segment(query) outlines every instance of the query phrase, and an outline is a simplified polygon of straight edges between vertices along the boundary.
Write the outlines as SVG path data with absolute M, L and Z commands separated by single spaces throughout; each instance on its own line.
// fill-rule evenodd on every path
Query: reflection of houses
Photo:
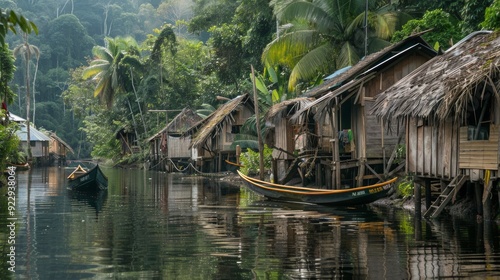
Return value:
M 383 91 L 433 57 L 437 53 L 419 36 L 413 36 L 387 47 L 380 51 L 370 55 L 352 67 L 339 70 L 328 78 L 323 84 L 310 90 L 307 95 L 316 99 L 296 112 L 291 119 L 296 123 L 295 130 L 295 149 L 300 159 L 302 176 L 309 177 L 318 185 L 325 185 L 330 188 L 339 188 L 343 185 L 359 185 L 370 183 L 365 180 L 383 180 L 381 173 L 386 173 L 392 164 L 390 159 L 391 153 L 397 145 L 399 136 L 391 134 L 378 123 L 374 116 L 369 113 L 376 96 Z M 284 174 L 284 170 L 278 170 L 278 174 Z M 280 135 L 281 131 L 275 131 L 276 135 Z M 278 177 L 279 181 L 284 178 Z
M 147 140 L 150 144 L 150 156 L 151 168 L 155 169 L 162 170 L 166 167 L 167 170 L 172 170 L 172 161 L 178 166 L 182 165 L 179 161 L 188 161 L 191 157 L 191 150 L 189 147 L 191 143 L 191 137 L 181 137 L 184 132 L 203 119 L 190 109 L 185 108 L 166 126 L 163 129 Z
M 63 165 L 65 164 L 68 153 L 74 153 L 73 149 L 64 141 L 54 133 L 50 131 L 49 135 L 50 139 L 50 146 L 49 150 L 50 156 L 52 161 L 56 162 L 59 165 Z
M 191 146 L 193 154 L 192 157 L 195 160 L 198 167 L 202 167 L 205 171 L 216 172 L 223 170 L 223 160 L 228 159 L 234 161 L 236 152 L 234 148 L 230 148 L 236 135 L 240 133 L 240 128 L 247 119 L 254 114 L 254 107 L 253 102 L 247 93 L 237 97 L 229 101 L 220 107 L 206 118 L 195 125 L 187 131 L 185 135 L 192 135 Z
M 435 58 L 381 94 L 374 105 L 374 113 L 388 124 L 394 119 L 406 129 L 406 172 L 414 175 L 417 181 L 425 184 L 428 194 L 426 215 L 432 216 L 437 215 L 450 199 L 466 181 L 476 182 L 475 195 L 477 204 L 492 202 L 490 192 L 499 175 L 499 147 L 500 113 L 499 98 L 500 86 L 498 82 L 500 77 L 500 34 L 483 31 L 471 34 L 451 48 L 444 54 Z M 431 180 L 440 180 L 443 192 L 432 207 L 430 194 Z M 479 182 L 484 182 L 484 188 L 479 186 Z M 489 208 L 484 207 L 486 215 Z M 446 198 L 441 202 L 441 196 Z

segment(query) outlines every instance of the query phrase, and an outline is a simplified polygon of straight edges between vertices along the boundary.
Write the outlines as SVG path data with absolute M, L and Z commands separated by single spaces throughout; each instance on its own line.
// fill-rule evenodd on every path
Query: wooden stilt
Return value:
M 415 202 L 415 217 L 419 219 L 421 218 L 421 186 L 419 183 L 415 182 L 414 188 Z

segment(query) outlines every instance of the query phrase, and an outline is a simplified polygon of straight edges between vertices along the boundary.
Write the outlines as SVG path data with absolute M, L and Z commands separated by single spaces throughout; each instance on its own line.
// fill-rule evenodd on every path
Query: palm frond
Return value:
M 262 55 L 262 60 L 264 64 L 275 65 L 284 65 L 293 68 L 299 59 L 311 49 L 320 44 L 322 40 L 317 31 L 311 30 L 302 30 L 297 32 L 288 33 L 276 40 L 275 40 L 267 45 Z
M 369 39 L 368 50 L 369 53 L 374 53 L 381 50 L 386 47 L 392 44 L 388 41 L 378 38 L 374 37 Z
M 332 27 L 334 26 L 331 15 L 325 12 L 325 10 L 317 6 L 315 2 L 301 1 L 295 1 L 290 3 L 279 12 L 276 16 L 280 22 L 291 22 L 299 18 L 305 20 L 310 23 L 314 25 L 317 30 L 321 33 L 326 33 L 330 32 Z
M 360 59 L 358 54 L 356 51 L 355 47 L 348 42 L 345 42 L 341 48 L 339 55 L 337 59 L 337 67 L 338 69 L 356 64 L 359 60 Z
M 302 58 L 295 66 L 292 71 L 289 78 L 288 90 L 292 91 L 297 83 L 301 80 L 308 80 L 313 78 L 321 72 L 326 72 L 332 63 L 325 57 L 331 57 L 334 52 L 333 47 L 329 44 L 326 43 L 310 51 L 305 55 Z

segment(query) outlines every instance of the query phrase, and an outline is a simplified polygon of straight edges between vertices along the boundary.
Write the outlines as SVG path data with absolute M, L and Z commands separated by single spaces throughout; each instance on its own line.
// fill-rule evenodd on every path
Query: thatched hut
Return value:
M 377 122 L 376 118 L 369 113 L 377 95 L 416 69 L 437 54 L 419 35 L 415 35 L 368 56 L 357 64 L 347 69 L 343 69 L 333 75 L 322 85 L 310 91 L 307 95 L 315 97 L 315 101 L 301 109 L 291 119 L 302 125 L 303 131 L 307 136 L 304 161 L 309 161 L 307 169 L 308 174 L 315 177 L 316 184 L 325 184 L 330 188 L 341 188 L 345 186 L 363 185 L 375 181 L 384 180 L 384 176 L 390 176 L 400 168 L 393 167 L 395 150 L 398 145 L 399 135 L 391 133 Z M 316 173 L 310 172 L 311 163 L 315 165 Z
M 182 137 L 183 134 L 191 127 L 203 119 L 189 108 L 185 108 L 161 130 L 147 140 L 150 145 L 150 154 L 149 158 L 150 162 L 150 168 L 157 170 L 175 171 L 175 169 L 185 165 L 191 158 L 191 150 L 189 147 L 191 143 L 191 137 Z
M 74 152 L 70 145 L 68 144 L 53 132 L 49 132 L 50 142 L 49 151 L 50 157 L 50 161 L 59 165 L 65 165 L 67 157 L 69 153 L 73 154 Z
M 373 108 L 373 113 L 387 124 L 395 121 L 406 129 L 406 172 L 413 175 L 417 182 L 424 183 L 427 187 L 427 194 L 430 195 L 431 180 L 441 180 L 444 197 L 449 198 L 452 192 L 455 196 L 460 186 L 469 181 L 478 183 L 484 181 L 484 188 L 475 187 L 477 200 L 484 195 L 483 202 L 487 202 L 492 185 L 496 185 L 499 172 L 500 84 L 500 33 L 482 31 L 470 34 L 443 54 L 433 59 L 379 95 Z M 435 200 L 437 208 L 448 202 Z M 427 209 L 432 210 L 430 203 L 431 197 L 427 196 Z
M 296 136 L 300 134 L 301 126 L 295 124 L 290 121 L 291 116 L 297 111 L 311 103 L 315 98 L 302 97 L 288 100 L 276 104 L 271 107 L 265 115 L 267 129 L 266 142 L 268 146 L 273 147 L 273 151 L 272 155 L 273 161 L 273 173 L 279 182 L 286 181 L 287 177 L 293 175 L 293 173 L 289 174 L 291 170 L 298 160 L 296 151 L 305 148 L 304 143 L 299 141 Z
M 244 94 L 236 97 L 222 105 L 206 118 L 196 124 L 187 131 L 183 136 L 191 136 L 192 159 L 196 162 L 196 166 L 205 172 L 217 172 L 224 171 L 225 166 L 222 161 L 227 160 L 236 162 L 236 150 L 232 146 L 236 135 L 240 133 L 241 127 L 248 118 L 255 114 L 254 103 L 248 94 Z

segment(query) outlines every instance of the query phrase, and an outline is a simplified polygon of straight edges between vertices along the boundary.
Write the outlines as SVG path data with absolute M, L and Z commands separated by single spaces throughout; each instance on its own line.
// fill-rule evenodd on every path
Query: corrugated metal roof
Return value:
M 50 141 L 50 138 L 46 135 L 32 126 L 30 126 L 30 140 L 33 141 Z M 23 124 L 23 125 L 20 126 L 20 131 L 19 129 L 16 133 L 20 140 L 21 141 L 27 141 L 27 126 Z
M 14 114 L 9 112 L 9 120 L 15 122 L 24 122 L 27 120 L 25 119 L 24 119 Z

